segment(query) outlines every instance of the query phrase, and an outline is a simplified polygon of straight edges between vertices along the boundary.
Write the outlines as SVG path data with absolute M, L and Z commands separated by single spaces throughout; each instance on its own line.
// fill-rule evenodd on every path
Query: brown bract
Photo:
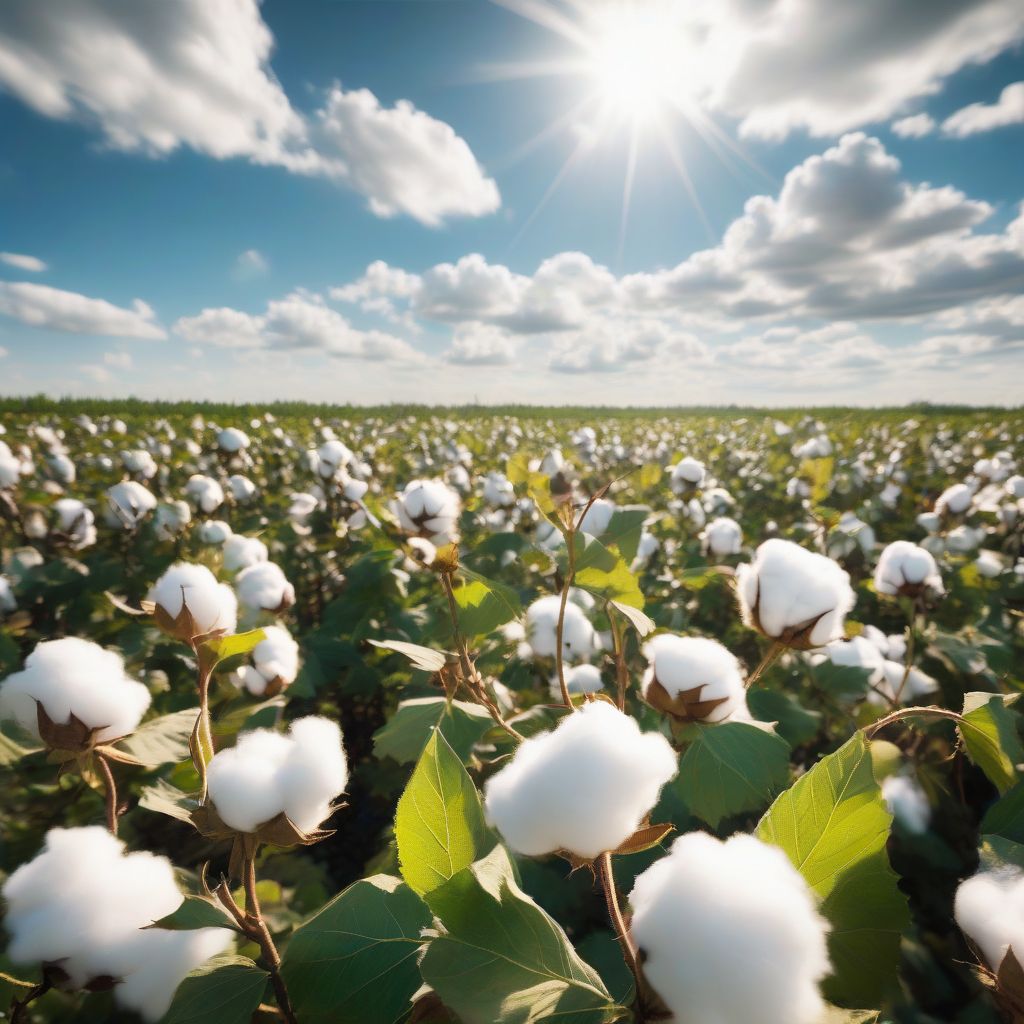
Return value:
M 189 609 L 183 595 L 181 608 L 176 616 L 172 617 L 167 610 L 160 605 L 155 606 L 153 612 L 154 619 L 161 630 L 168 635 L 196 647 L 200 641 L 221 636 L 227 631 L 222 629 L 205 632 L 199 629 Z
M 792 649 L 804 651 L 814 649 L 823 645 L 811 642 L 811 635 L 821 619 L 830 613 L 834 609 L 827 609 L 814 617 L 794 625 L 788 626 L 777 635 L 773 636 L 766 631 L 761 623 L 759 614 L 760 598 L 760 591 L 758 586 L 758 597 L 749 609 L 751 623 L 758 632 L 779 644 Z
M 645 821 L 637 830 L 614 849 L 608 852 L 613 855 L 626 855 L 646 851 L 662 843 L 675 828 L 672 824 L 651 824 Z M 579 856 L 567 850 L 557 850 L 556 854 L 570 863 L 572 873 L 583 868 L 588 868 L 593 872 L 594 860 Z
M 702 699 L 701 694 L 707 684 L 701 684 L 679 692 L 673 697 L 655 676 L 644 691 L 645 700 L 655 709 L 681 722 L 706 721 L 715 709 L 728 701 L 729 697 Z
M 62 991 L 75 991 L 82 989 L 91 992 L 108 991 L 116 986 L 123 979 L 107 975 L 99 975 L 91 979 L 82 986 L 71 985 L 70 977 L 66 970 L 61 966 L 62 961 L 52 961 L 41 964 L 45 981 L 52 987 Z

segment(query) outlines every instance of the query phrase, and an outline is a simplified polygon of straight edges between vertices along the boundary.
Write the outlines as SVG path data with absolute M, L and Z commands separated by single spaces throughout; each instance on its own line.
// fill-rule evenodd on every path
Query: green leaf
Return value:
M 656 628 L 655 622 L 641 610 L 617 601 L 611 601 L 610 604 L 620 612 L 630 623 L 641 637 L 646 636 Z
M 395 651 L 402 654 L 409 659 L 416 668 L 433 673 L 439 671 L 446 663 L 447 659 L 445 654 L 422 646 L 402 641 L 378 641 L 370 639 L 369 643 L 378 648 Z
M 383 727 L 374 734 L 374 751 L 377 757 L 390 757 L 401 763 L 413 762 L 419 758 L 434 729 L 439 729 L 462 762 L 467 760 L 474 745 L 494 723 L 487 711 L 476 704 L 455 700 L 449 701 L 443 697 L 426 697 L 401 701 L 396 711 Z
M 636 556 L 644 523 L 650 515 L 650 509 L 644 506 L 628 506 L 615 508 L 607 527 L 601 536 L 602 543 L 607 547 L 616 548 L 626 562 L 631 563 Z
M 261 642 L 267 637 L 263 629 L 254 629 L 242 633 L 230 634 L 205 641 L 202 646 L 200 655 L 210 667 L 214 668 L 222 662 L 230 658 L 247 655 Z
M 495 842 L 486 826 L 478 793 L 463 764 L 440 732 L 435 731 L 428 742 L 398 803 L 396 819 L 396 835 L 401 873 L 408 885 L 421 896 L 426 895 L 484 854 Z
M 810 667 L 810 673 L 817 687 L 839 700 L 848 701 L 861 697 L 867 692 L 871 671 L 857 666 L 838 665 L 827 660 Z
M 118 741 L 114 746 L 148 767 L 155 767 L 165 764 L 175 764 L 190 758 L 189 738 L 195 725 L 198 713 L 198 708 L 190 708 L 152 719 L 141 726 L 131 735 Z
M 394 1024 L 408 1014 L 412 996 L 422 985 L 416 957 L 423 943 L 420 932 L 431 924 L 431 913 L 417 895 L 398 879 L 387 875 L 377 875 L 353 883 L 295 931 L 283 956 L 282 971 L 298 1019 L 305 1024 Z
M 877 1007 L 895 981 L 901 932 L 909 920 L 905 899 L 899 891 L 885 852 L 891 820 L 873 775 L 869 745 L 860 730 L 842 748 L 825 757 L 775 801 L 757 827 L 758 838 L 781 847 L 821 900 L 821 913 L 830 921 L 829 950 L 834 973 L 824 982 L 823 991 L 830 1001 L 849 1007 Z
M 1019 868 L 1024 868 L 1024 845 L 998 835 L 991 835 L 981 834 L 979 838 L 979 854 L 980 866 L 978 870 L 995 871 L 1009 865 Z
M 269 976 L 251 960 L 243 956 L 223 955 L 213 958 L 189 974 L 179 986 L 169 1010 L 160 1024 L 248 1024 L 262 999 Z
M 15 763 L 26 756 L 44 749 L 35 741 L 31 741 L 31 745 L 25 745 L 0 732 L 0 766 L 7 766 Z
M 760 721 L 777 723 L 777 732 L 793 747 L 809 742 L 817 735 L 822 723 L 822 712 L 806 709 L 790 694 L 761 687 L 753 687 L 747 694 L 748 706 L 753 716 Z
M 224 927 L 239 931 L 237 924 L 224 907 L 212 898 L 195 895 L 185 895 L 183 902 L 175 911 L 146 927 L 170 930 L 192 930 L 210 927 Z
M 606 548 L 601 542 L 585 533 L 576 533 L 575 538 L 575 571 L 574 584 L 602 599 L 640 609 L 644 607 L 644 599 L 636 578 L 622 557 Z M 559 557 L 564 564 L 565 560 L 564 553 Z
M 1017 783 L 989 808 L 982 821 L 979 829 L 980 833 L 996 835 L 1020 844 L 1024 844 L 1024 783 Z
M 615 1004 L 596 971 L 579 957 L 560 926 L 517 886 L 507 852 L 500 844 L 485 858 L 463 869 L 431 893 L 427 902 L 446 930 L 429 943 L 420 965 L 423 978 L 465 1024 L 522 1024 L 571 1018 L 574 1024 L 604 1024 L 622 1017 L 624 1010 Z
M 690 742 L 681 759 L 679 773 L 673 784 L 686 807 L 714 828 L 725 818 L 764 807 L 775 793 L 785 786 L 789 777 L 789 746 L 777 735 L 745 722 L 726 722 L 715 725 L 694 725 L 685 730 L 684 737 Z
M 517 618 L 522 612 L 521 602 L 516 591 L 502 583 L 491 580 L 461 566 L 459 567 L 460 585 L 454 588 L 454 595 L 459 610 L 458 614 L 460 626 L 464 634 L 470 638 L 489 634 L 501 626 Z
M 1019 694 L 999 695 L 982 692 L 971 692 L 964 696 L 963 718 L 958 727 L 969 757 L 985 774 L 1002 794 L 1018 781 L 1016 766 L 1024 761 L 1024 749 L 1016 728 L 1017 714 L 1009 708 L 1018 699 Z
M 162 779 L 143 789 L 139 801 L 140 807 L 166 815 L 192 825 L 191 813 L 200 804 L 196 798 L 178 789 L 166 781 Z
M 538 471 L 531 471 L 529 467 L 529 455 L 523 452 L 510 457 L 506 469 L 506 476 L 515 487 L 524 488 L 542 515 L 560 528 L 555 501 L 551 494 L 550 481 L 546 475 Z

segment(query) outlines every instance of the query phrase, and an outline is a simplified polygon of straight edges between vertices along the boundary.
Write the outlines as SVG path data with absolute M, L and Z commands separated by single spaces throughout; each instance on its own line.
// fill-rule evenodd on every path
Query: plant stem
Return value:
M 899 685 L 893 699 L 893 706 L 898 705 L 913 666 L 914 652 L 915 629 L 917 614 L 916 616 L 916 605 L 910 614 L 907 629 L 907 634 L 904 671 Z
M 42 982 L 30 989 L 22 1000 L 13 1000 L 11 1006 L 10 1024 L 22 1024 L 27 1018 L 27 1012 L 30 1004 L 50 990 L 51 982 L 45 978 Z
M 571 587 L 575 576 L 575 531 L 571 529 L 565 532 L 568 570 L 562 587 L 558 617 L 556 627 L 556 650 L 555 654 L 557 673 L 563 704 L 571 711 L 576 711 L 569 693 L 565 675 L 563 644 L 565 612 Z
M 642 1024 L 644 1017 L 643 1008 L 645 985 L 641 966 L 620 906 L 613 871 L 611 853 L 606 851 L 599 855 L 597 862 L 598 876 L 601 883 L 610 920 L 625 961 L 634 978 L 636 1007 L 638 1024 Z
M 297 1024 L 288 993 L 280 973 L 281 959 L 269 930 L 262 916 L 257 891 L 254 857 L 249 857 L 245 859 L 244 872 L 244 882 L 246 898 L 246 911 L 245 920 L 249 935 L 260 947 L 262 955 L 269 969 L 272 984 L 281 1014 L 290 1024 Z
M 109 761 L 101 754 L 97 754 L 96 759 L 103 777 L 105 790 L 106 821 L 108 829 L 115 837 L 118 833 L 118 797 L 115 779 Z
M 871 724 L 863 727 L 863 731 L 869 738 L 886 726 L 902 719 L 917 716 L 927 716 L 944 718 L 960 722 L 963 716 L 959 713 L 942 708 L 928 706 L 930 707 L 913 707 L 899 709 Z
M 768 668 L 770 668 L 782 653 L 784 649 L 784 645 L 774 640 L 771 645 L 752 674 L 748 678 L 745 685 L 746 689 L 750 689 L 760 678 Z
M 209 690 L 212 668 L 204 663 L 200 645 L 194 645 L 199 669 L 198 680 L 199 712 L 192 736 L 192 746 L 193 762 L 200 777 L 201 787 L 201 799 L 205 801 L 207 789 L 207 766 L 214 753 L 209 707 Z
M 625 658 L 624 639 L 622 628 L 609 603 L 606 607 L 606 612 L 609 620 L 613 643 L 613 652 L 616 668 L 617 698 L 617 705 L 620 711 L 625 711 L 626 692 L 628 687 L 628 671 Z

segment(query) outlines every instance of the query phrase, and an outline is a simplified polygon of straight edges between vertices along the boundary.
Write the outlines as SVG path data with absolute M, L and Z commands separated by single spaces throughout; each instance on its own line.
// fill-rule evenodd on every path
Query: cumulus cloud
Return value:
M 904 117 L 894 122 L 891 126 L 891 130 L 897 135 L 903 138 L 920 138 L 931 134 L 937 125 L 933 117 L 926 113 L 920 113 L 915 115 Z
M 663 360 L 702 364 L 709 362 L 710 356 L 708 348 L 693 335 L 675 331 L 667 324 L 654 320 L 635 323 L 603 324 L 597 329 L 579 333 L 561 342 L 549 362 L 550 369 L 566 374 L 616 372 Z
M 48 269 L 48 265 L 43 260 L 31 255 L 7 252 L 0 252 L 0 261 L 19 270 L 35 273 L 39 273 Z
M 430 226 L 454 215 L 477 216 L 492 212 L 501 204 L 497 186 L 483 171 L 466 142 L 449 125 L 422 112 L 405 99 L 386 109 L 369 90 L 329 89 L 323 107 L 310 119 L 295 111 L 269 64 L 274 41 L 256 0 L 181 0 L 173 4 L 126 4 L 113 0 L 10 0 L 0 7 L 0 86 L 43 116 L 94 124 L 110 148 L 160 157 L 185 147 L 216 159 L 238 158 L 343 182 L 367 198 L 371 210 L 382 217 L 405 213 Z
M 163 339 L 167 334 L 156 320 L 154 311 L 142 300 L 136 299 L 130 308 L 119 307 L 102 299 L 91 298 L 77 293 L 28 282 L 0 282 L 0 315 L 7 316 L 31 326 L 69 333 L 150 339 Z
M 958 110 L 943 121 L 942 130 L 945 135 L 961 138 L 1011 125 L 1024 123 L 1024 81 L 1009 84 L 1002 91 L 998 100 L 994 104 L 973 103 Z
M 517 346 L 515 338 L 499 328 L 479 323 L 472 323 L 459 328 L 454 333 L 451 346 L 444 355 L 447 361 L 455 364 L 484 366 L 507 365 L 514 363 L 517 352 Z
M 239 254 L 233 266 L 233 275 L 236 280 L 246 281 L 262 276 L 268 272 L 269 266 L 265 256 L 257 249 L 248 249 Z

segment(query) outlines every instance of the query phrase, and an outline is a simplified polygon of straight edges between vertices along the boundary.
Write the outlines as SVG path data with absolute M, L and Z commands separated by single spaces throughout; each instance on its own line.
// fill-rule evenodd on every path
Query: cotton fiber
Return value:
M 185 493 L 200 511 L 208 514 L 214 511 L 223 504 L 225 497 L 222 487 L 218 481 L 210 477 L 199 474 L 195 474 L 188 479 L 185 488 Z
M 907 831 L 913 834 L 922 834 L 927 831 L 931 817 L 931 808 L 926 794 L 916 779 L 908 775 L 891 775 L 882 782 L 881 789 L 882 796 L 890 812 L 898 823 Z
M 136 529 L 143 519 L 156 508 L 157 499 L 146 487 L 134 480 L 125 480 L 107 489 L 108 506 L 105 518 L 109 526 L 132 530 Z
M 173 565 L 161 576 L 149 593 L 149 599 L 173 621 L 179 616 L 184 602 L 196 628 L 195 635 L 203 635 L 218 630 L 228 633 L 235 632 L 237 621 L 237 601 L 233 592 L 226 584 L 219 583 L 209 569 L 201 565 L 181 562 Z M 191 640 L 191 637 L 183 637 L 179 639 Z
M 533 602 L 526 611 L 526 639 L 534 655 L 540 657 L 555 657 L 557 645 L 557 625 L 561 602 L 560 595 L 548 595 Z M 572 662 L 587 658 L 595 650 L 595 634 L 593 626 L 581 608 L 571 599 L 566 602 L 563 620 L 562 655 L 565 661 Z
M 440 480 L 414 480 L 408 484 L 392 505 L 402 528 L 408 534 L 422 536 L 439 546 L 458 540 L 458 520 L 461 513 L 461 502 L 457 493 Z
M 252 664 L 243 666 L 237 673 L 240 682 L 255 696 L 263 695 L 269 687 L 279 690 L 291 684 L 298 674 L 299 660 L 299 647 L 286 629 L 280 626 L 268 626 L 263 629 L 265 638 L 256 645 L 250 655 Z
M 702 534 L 706 551 L 713 555 L 721 557 L 740 553 L 742 545 L 742 529 L 734 519 L 727 517 L 720 517 L 715 519 L 706 526 Z
M 645 699 L 654 707 L 679 719 L 718 722 L 728 719 L 738 711 L 746 711 L 745 689 L 741 667 L 737 659 L 719 642 L 703 637 L 684 637 L 663 633 L 644 644 L 642 650 L 649 663 L 641 684 Z
M 239 599 L 243 605 L 255 611 L 281 612 L 295 603 L 295 591 L 293 585 L 286 578 L 283 571 L 276 563 L 267 561 L 254 564 L 242 570 L 236 578 L 235 583 Z
M 222 549 L 225 569 L 229 571 L 238 571 L 261 562 L 266 562 L 269 557 L 268 549 L 260 539 L 239 534 L 232 534 L 223 541 Z
M 891 543 L 884 548 L 879 558 L 874 577 L 875 588 L 878 593 L 890 596 L 904 595 L 913 596 L 927 592 L 939 595 L 943 594 L 943 584 L 935 559 L 927 550 L 908 541 L 900 540 Z
M 570 694 L 577 694 L 594 693 L 603 689 L 604 683 L 599 668 L 593 664 L 583 663 L 563 669 L 567 689 Z M 562 698 L 560 681 L 556 672 L 550 681 L 549 688 L 552 697 L 560 702 Z
M 980 950 L 990 969 L 996 973 L 1008 949 L 1012 946 L 1016 958 L 1024 964 L 1024 873 L 1019 868 L 1008 866 L 996 871 L 980 871 L 959 885 L 954 902 L 954 917 L 960 928 Z

